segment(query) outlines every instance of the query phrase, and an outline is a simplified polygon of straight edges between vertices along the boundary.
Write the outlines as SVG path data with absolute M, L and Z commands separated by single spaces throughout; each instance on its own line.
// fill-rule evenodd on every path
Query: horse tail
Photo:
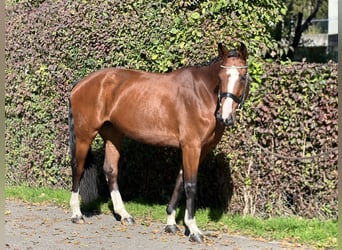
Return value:
M 80 183 L 79 192 L 82 198 L 82 203 L 86 204 L 91 202 L 101 197 L 108 197 L 108 191 L 104 189 L 103 184 L 106 183 L 105 177 L 103 173 L 101 168 L 97 167 L 94 162 L 91 147 L 90 147 L 87 154 L 85 163 L 84 168 L 84 173 L 81 179 Z M 74 126 L 74 120 L 72 110 L 71 101 L 69 97 L 69 110 L 68 114 L 69 134 L 70 154 L 71 158 L 71 162 L 72 172 L 77 171 L 76 152 L 76 138 Z
M 76 137 L 75 136 L 74 125 L 74 121 L 72 112 L 71 101 L 69 97 L 69 109 L 68 116 L 69 134 L 69 144 L 70 148 L 71 164 L 72 169 L 73 171 L 76 167 L 76 146 L 75 141 Z

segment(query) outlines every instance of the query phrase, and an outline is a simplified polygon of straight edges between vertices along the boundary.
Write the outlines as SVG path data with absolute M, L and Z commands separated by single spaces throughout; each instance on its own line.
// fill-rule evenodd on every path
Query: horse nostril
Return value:
M 217 120 L 221 122 L 223 122 L 223 119 L 221 113 L 217 112 L 216 117 Z
M 234 125 L 234 121 L 226 119 L 224 122 L 224 124 L 228 127 L 232 127 Z
M 219 122 L 225 126 L 230 127 L 230 126 L 234 126 L 235 120 L 234 116 L 235 115 L 231 114 L 225 119 L 223 118 L 221 113 L 219 112 L 217 112 L 216 117 L 217 121 Z
M 224 124 L 227 126 L 234 126 L 234 121 L 235 123 L 234 118 L 232 115 L 229 115 L 227 119 L 224 120 Z

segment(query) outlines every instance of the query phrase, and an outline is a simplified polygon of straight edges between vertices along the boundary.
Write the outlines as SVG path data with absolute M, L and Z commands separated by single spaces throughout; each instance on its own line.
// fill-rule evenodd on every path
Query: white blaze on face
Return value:
M 239 73 L 237 69 L 233 65 L 232 67 L 226 70 L 227 76 L 228 74 L 227 91 L 229 93 L 234 93 L 235 84 L 239 83 L 238 82 L 239 77 Z M 225 120 L 226 120 L 233 111 L 233 104 L 234 102 L 232 98 L 226 98 L 222 106 L 222 119 Z

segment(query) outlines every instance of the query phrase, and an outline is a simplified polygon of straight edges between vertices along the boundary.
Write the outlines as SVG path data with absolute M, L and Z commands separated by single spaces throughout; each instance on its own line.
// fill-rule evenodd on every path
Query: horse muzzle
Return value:
M 235 123 L 235 119 L 233 115 L 231 114 L 225 119 L 223 119 L 222 114 L 218 112 L 216 115 L 216 117 L 217 121 L 221 123 L 223 125 L 227 127 L 233 127 Z

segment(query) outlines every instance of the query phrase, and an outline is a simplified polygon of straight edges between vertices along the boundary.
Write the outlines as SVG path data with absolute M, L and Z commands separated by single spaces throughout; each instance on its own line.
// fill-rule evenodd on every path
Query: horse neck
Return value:
M 210 92 L 216 95 L 218 93 L 216 93 L 219 82 L 219 77 L 218 77 L 220 69 L 221 61 L 216 61 L 207 66 L 204 66 L 203 69 L 203 76 L 205 80 L 206 81 L 204 81 L 209 91 Z

